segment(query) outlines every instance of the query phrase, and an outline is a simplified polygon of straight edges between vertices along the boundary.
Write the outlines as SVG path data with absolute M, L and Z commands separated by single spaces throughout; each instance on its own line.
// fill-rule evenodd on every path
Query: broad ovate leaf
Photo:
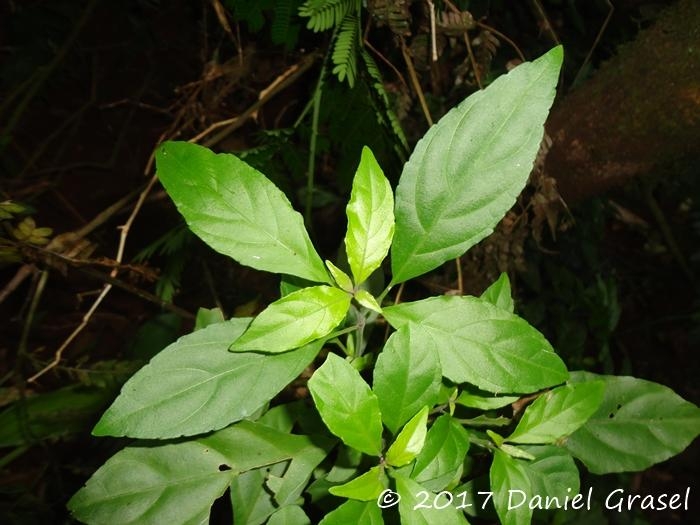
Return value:
M 396 489 L 400 498 L 398 507 L 402 525 L 468 525 L 467 520 L 462 511 L 457 508 L 461 501 L 448 492 L 442 492 L 436 495 L 414 480 L 396 472 L 394 476 L 396 483 Z
M 388 253 L 394 231 L 394 201 L 392 189 L 370 149 L 365 146 L 362 151 L 361 160 L 353 181 L 350 200 L 347 206 L 348 227 L 345 239 L 346 250 L 349 264 L 357 286 L 361 284 L 378 268 Z
M 383 525 L 384 523 L 381 510 L 373 500 L 368 502 L 353 500 L 348 500 L 337 508 L 325 516 L 318 525 L 346 525 L 351 524 L 374 525 Z
M 285 195 L 265 176 L 233 154 L 216 154 L 201 146 L 183 142 L 165 142 L 156 151 L 156 166 L 159 179 L 194 233 L 215 250 L 236 260 L 242 264 L 261 270 L 297 276 L 316 282 L 330 282 L 322 261 L 312 245 L 300 214 L 294 210 Z
M 596 411 L 603 400 L 605 385 L 604 381 L 592 381 L 590 382 L 569 384 L 558 387 L 539 396 L 532 404 L 528 406 L 514 431 L 505 441 L 523 444 L 548 444 L 571 434 L 584 424 Z
M 385 455 L 385 459 L 388 464 L 395 467 L 400 467 L 408 464 L 416 458 L 423 448 L 427 433 L 427 422 L 429 407 L 425 406 L 412 418 L 408 421 L 389 448 Z
M 524 447 L 525 451 L 536 458 L 523 464 L 530 480 L 531 490 L 528 498 L 536 508 L 547 509 L 564 508 L 565 504 L 570 501 L 579 493 L 580 487 L 579 472 L 571 455 L 559 447 L 549 445 L 545 446 L 532 446 Z
M 361 475 L 344 484 L 335 486 L 330 488 L 329 492 L 333 495 L 361 501 L 375 501 L 386 488 L 388 483 L 383 467 L 375 466 L 368 471 Z
M 431 406 L 436 403 L 441 382 L 441 371 L 437 348 L 431 339 L 414 330 L 410 325 L 406 325 L 391 335 L 376 362 L 373 379 L 373 389 L 378 398 L 384 424 L 394 433 L 419 410 L 424 406 Z
M 123 386 L 121 393 L 97 424 L 93 431 L 94 435 L 124 436 L 147 439 L 163 439 L 197 434 L 219 429 L 231 423 L 248 417 L 270 400 L 303 371 L 320 350 L 321 343 L 312 343 L 296 351 L 275 355 L 248 353 L 230 353 L 228 348 L 232 341 L 241 335 L 249 324 L 251 319 L 237 318 L 224 322 L 213 324 L 181 338 L 158 354 Z M 260 370 L 265 370 L 265 381 L 260 380 Z
M 460 255 L 488 235 L 513 204 L 526 183 L 542 140 L 544 123 L 553 100 L 563 56 L 562 47 L 557 47 L 533 62 L 522 64 L 506 75 L 500 77 L 485 89 L 471 95 L 434 125 L 419 142 L 404 168 L 396 193 L 396 229 L 391 251 L 393 283 L 399 283 L 432 270 L 444 262 Z
M 569 375 L 563 362 L 554 351 L 543 335 L 521 318 L 486 301 L 475 297 L 441 296 L 420 301 L 405 303 L 383 309 L 384 315 L 391 325 L 398 329 L 411 323 L 414 331 L 432 339 L 438 351 L 443 376 L 456 383 L 468 382 L 483 390 L 496 393 L 528 393 L 565 382 Z
M 372 456 L 380 456 L 382 447 L 382 426 L 378 400 L 376 396 L 354 367 L 341 357 L 330 353 L 322 366 L 317 369 L 309 381 L 308 386 L 318 411 L 329 430 L 347 445 Z
M 194 524 L 206 523 L 214 500 L 221 496 L 236 475 L 252 469 L 289 460 L 300 444 L 304 444 L 309 438 L 279 432 L 264 426 L 249 422 L 242 422 L 203 438 L 160 445 L 129 446 L 117 453 L 104 464 L 69 502 L 67 506 L 76 518 L 86 523 L 117 525 L 126 524 L 132 525 L 153 523 Z
M 514 312 L 514 303 L 512 297 L 510 282 L 508 276 L 505 272 L 500 275 L 498 279 L 485 290 L 480 297 L 499 307 L 512 313 Z
M 578 372 L 571 375 L 573 382 L 605 381 L 604 399 L 595 413 L 582 427 L 566 439 L 563 445 L 569 452 L 582 461 L 591 472 L 598 474 L 644 470 L 681 452 L 700 434 L 700 408 L 682 398 L 667 387 L 653 382 L 626 376 L 601 376 L 589 373 Z
M 345 317 L 350 305 L 351 295 L 337 288 L 328 286 L 314 286 L 293 292 L 272 303 L 254 319 L 249 328 L 231 345 L 230 350 L 235 352 L 256 351 L 271 353 L 284 352 L 328 335 Z
M 411 477 L 428 489 L 434 491 L 443 490 L 449 483 L 453 481 L 461 471 L 463 463 L 469 447 L 469 435 L 459 421 L 448 414 L 444 414 L 435 421 L 428 432 L 425 444 L 417 458 L 412 471 Z
M 533 510 L 529 508 L 528 501 L 532 491 L 530 478 L 527 469 L 527 463 L 522 460 L 516 459 L 500 450 L 495 450 L 490 472 L 490 485 L 495 508 L 502 525 L 530 525 Z

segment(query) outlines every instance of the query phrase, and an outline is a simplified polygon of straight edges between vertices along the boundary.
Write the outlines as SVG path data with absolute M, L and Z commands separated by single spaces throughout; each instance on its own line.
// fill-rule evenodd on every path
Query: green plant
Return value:
M 193 232 L 217 250 L 257 269 L 283 274 L 280 298 L 255 318 L 216 322 L 179 339 L 133 376 L 93 430 L 94 434 L 153 440 L 131 444 L 108 460 L 68 504 L 75 517 L 89 523 L 201 523 L 207 521 L 212 504 L 228 490 L 235 523 L 379 523 L 397 516 L 386 509 L 397 503 L 401 523 L 467 523 L 467 516 L 495 512 L 503 524 L 530 523 L 534 510 L 555 499 L 561 507 L 580 491 L 576 457 L 593 473 L 639 470 L 681 452 L 700 431 L 700 410 L 666 387 L 635 378 L 569 372 L 543 336 L 513 312 L 509 281 L 504 274 L 480 297 L 444 296 L 386 306 L 391 289 L 458 256 L 490 233 L 524 185 L 538 149 L 560 69 L 563 51 L 558 47 L 532 63 L 523 64 L 452 110 L 422 138 L 404 169 L 395 197 L 371 151 L 364 149 L 347 208 L 347 272 L 318 256 L 298 214 L 270 180 L 233 155 L 218 155 L 189 143 L 165 143 L 156 154 L 159 177 Z M 307 382 L 312 400 L 275 398 L 323 353 L 326 357 Z M 392 278 L 383 290 L 381 264 L 390 250 Z M 508 508 L 511 496 L 527 496 L 528 504 Z M 386 321 L 394 330 L 383 343 Z

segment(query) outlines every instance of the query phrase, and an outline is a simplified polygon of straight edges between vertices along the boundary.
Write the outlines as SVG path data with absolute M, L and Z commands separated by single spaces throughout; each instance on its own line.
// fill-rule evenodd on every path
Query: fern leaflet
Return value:
M 358 45 L 359 23 L 357 17 L 353 14 L 347 14 L 340 27 L 334 46 L 332 57 L 333 62 L 335 66 L 332 72 L 337 75 L 341 82 L 346 79 L 351 88 L 354 86 L 355 79 L 357 75 L 357 53 Z
M 315 32 L 323 31 L 339 25 L 348 14 L 355 14 L 358 10 L 358 4 L 357 0 L 306 0 L 299 9 L 299 15 L 303 17 L 309 17 L 307 27 Z

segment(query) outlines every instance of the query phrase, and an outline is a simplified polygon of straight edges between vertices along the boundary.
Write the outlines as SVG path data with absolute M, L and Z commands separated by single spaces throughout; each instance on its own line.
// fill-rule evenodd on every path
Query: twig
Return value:
M 0 304 L 22 284 L 26 278 L 33 274 L 38 269 L 32 264 L 22 264 L 13 277 L 3 288 L 0 292 Z
M 573 86 L 577 85 L 580 79 L 579 77 L 583 74 L 584 67 L 589 63 L 590 59 L 610 21 L 614 11 L 614 7 L 610 0 L 605 0 L 605 1 L 609 8 L 609 10 L 603 23 L 600 28 L 592 45 L 589 51 L 577 73 L 572 82 Z
M 305 72 L 312 66 L 318 56 L 317 54 L 309 54 L 302 59 L 299 63 L 293 65 L 280 75 L 267 87 L 261 91 L 259 99 L 253 104 L 241 115 L 215 123 L 210 126 L 205 130 L 189 140 L 189 142 L 198 142 L 204 137 L 222 127 L 226 127 L 215 135 L 201 144 L 207 147 L 216 145 L 241 126 L 257 111 L 272 98 L 277 94 L 293 83 Z
M 520 59 L 524 62 L 526 61 L 525 56 L 515 42 L 501 32 L 490 26 L 479 21 L 475 21 L 476 25 L 488 31 L 493 33 L 511 45 L 518 55 Z
M 106 283 L 101 292 L 88 311 L 83 317 L 81 322 L 64 341 L 55 353 L 54 358 L 51 362 L 38 372 L 28 379 L 28 382 L 33 382 L 59 364 L 65 350 L 87 325 L 96 310 L 112 288 L 114 284 Z M 137 202 L 133 210 L 126 223 L 120 227 L 121 232 L 119 245 L 115 259 L 120 264 L 123 259 L 123 254 L 129 230 L 142 205 L 157 179 L 156 175 L 153 175 L 146 187 L 141 193 Z M 115 278 L 119 269 L 115 267 L 110 274 L 110 278 Z
M 431 0 L 427 0 L 429 8 L 430 28 L 431 42 L 432 58 L 432 62 L 436 62 L 438 59 L 436 31 L 435 6 Z
M 478 65 L 475 58 L 468 33 L 469 32 L 464 32 L 464 39 L 474 74 L 477 85 L 481 91 L 484 88 L 482 83 Z
M 433 126 L 433 121 L 431 116 L 422 90 L 406 44 L 402 36 L 401 39 L 401 50 L 409 72 L 409 76 L 419 99 L 424 115 L 429 126 Z
M 540 18 L 541 27 L 543 31 L 547 33 L 556 45 L 560 45 L 561 42 L 550 21 L 544 8 L 539 0 L 531 0 L 531 5 L 536 17 Z

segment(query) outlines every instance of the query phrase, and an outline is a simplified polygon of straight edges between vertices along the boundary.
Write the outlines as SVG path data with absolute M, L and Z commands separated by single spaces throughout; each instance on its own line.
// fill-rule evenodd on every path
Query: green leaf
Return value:
M 510 282 L 507 274 L 505 272 L 500 275 L 498 279 L 493 283 L 482 293 L 480 297 L 500 308 L 512 313 L 514 312 L 514 303 L 512 298 Z
M 385 457 L 386 463 L 397 468 L 408 464 L 414 460 L 424 447 L 427 431 L 427 420 L 429 411 L 429 407 L 425 406 L 412 418 L 408 421 L 396 438 L 386 453 Z
M 394 202 L 392 189 L 370 149 L 363 147 L 361 160 L 353 182 L 350 200 L 347 206 L 348 227 L 345 239 L 345 243 L 348 259 L 356 285 L 360 285 L 379 267 L 389 251 L 394 231 Z
M 351 278 L 344 272 L 330 261 L 326 260 L 325 263 L 330 273 L 338 287 L 346 291 L 347 292 L 352 293 L 353 289 L 353 284 Z
M 438 350 L 443 375 L 455 383 L 469 382 L 483 390 L 498 393 L 508 392 L 528 393 L 567 381 L 568 373 L 564 364 L 543 336 L 523 319 L 491 304 L 487 301 L 472 297 L 443 296 L 384 308 L 384 316 L 393 327 L 399 328 L 410 322 L 414 324 L 414 331 L 434 340 Z
M 596 411 L 603 399 L 606 384 L 602 381 L 592 381 L 590 382 L 564 385 L 542 394 L 526 409 L 516 428 L 506 441 L 524 444 L 548 444 L 572 433 L 584 424 Z
M 194 330 L 195 331 L 199 330 L 208 326 L 214 324 L 225 321 L 224 315 L 220 308 L 214 308 L 210 309 L 204 308 L 199 308 L 197 312 Z
M 455 479 L 461 471 L 464 460 L 470 445 L 468 433 L 456 419 L 446 414 L 439 417 L 433 424 L 428 432 L 425 445 L 416 460 L 411 477 L 428 489 L 434 491 L 439 491 L 445 489 L 449 483 Z
M 267 474 L 267 469 L 261 468 L 242 473 L 233 479 L 230 486 L 230 496 L 235 523 L 244 523 L 250 525 L 260 525 L 279 508 L 274 499 L 265 485 Z
M 484 90 L 475 93 L 445 115 L 418 143 L 403 171 L 396 193 L 396 230 L 391 251 L 393 285 L 430 271 L 446 261 L 459 256 L 489 234 L 512 205 L 527 181 L 543 135 L 543 126 L 554 97 L 563 55 L 562 48 L 558 46 L 532 63 L 525 63 L 497 79 Z
M 285 195 L 262 174 L 232 154 L 216 154 L 200 146 L 183 142 L 167 142 L 158 148 L 156 159 L 158 177 L 192 231 L 215 250 L 255 269 L 298 276 L 316 282 L 330 282 L 322 261 L 316 252 L 304 227 L 301 215 L 293 209 Z
M 455 401 L 458 404 L 470 408 L 475 408 L 481 410 L 492 410 L 504 407 L 518 401 L 519 396 L 496 396 L 487 392 L 483 392 L 476 388 L 466 385 L 465 389 L 461 392 Z
M 533 510 L 529 508 L 528 500 L 532 494 L 530 479 L 524 462 L 513 458 L 500 450 L 495 450 L 490 472 L 490 484 L 495 508 L 502 525 L 530 525 Z
M 270 400 L 303 371 L 320 350 L 321 343 L 313 343 L 295 351 L 277 355 L 250 353 L 229 353 L 228 347 L 245 329 L 251 320 L 238 318 L 215 324 L 181 338 L 161 352 L 125 384 L 120 395 L 102 417 L 93 430 L 94 435 L 125 436 L 148 439 L 162 439 L 202 433 L 221 428 L 231 423 L 248 417 Z M 260 371 L 265 370 L 265 381 L 260 380 Z
M 27 397 L 16 401 L 0 413 L 0 447 L 31 445 L 46 439 L 56 439 L 87 431 L 94 422 L 94 418 L 105 408 L 114 397 L 115 392 L 111 389 L 84 387 L 74 385 L 53 391 Z
M 344 319 L 350 305 L 351 295 L 340 289 L 328 286 L 315 286 L 293 292 L 272 303 L 254 319 L 249 328 L 230 346 L 230 350 L 235 352 L 258 351 L 269 353 L 285 352 L 326 336 Z
M 381 510 L 375 502 L 364 502 L 353 500 L 349 500 L 325 516 L 319 525 L 346 525 L 351 524 L 374 525 L 383 525 L 384 523 Z
M 282 466 L 279 473 L 270 475 L 265 486 L 273 493 L 275 502 L 281 506 L 293 504 L 300 498 L 311 477 L 314 470 L 327 455 L 337 442 L 333 439 L 323 436 L 313 435 L 315 436 L 303 436 L 307 441 L 294 452 L 289 465 Z
M 595 374 L 578 372 L 572 375 L 572 381 L 581 382 L 601 380 L 605 381 L 605 393 L 603 401 L 594 415 L 577 431 L 564 441 L 564 446 L 569 452 L 582 461 L 592 473 L 601 474 L 617 472 L 640 471 L 682 452 L 700 433 L 700 408 L 682 398 L 666 386 L 637 378 L 621 376 L 599 376 Z
M 533 455 L 535 459 L 529 462 L 521 464 L 525 469 L 530 480 L 531 488 L 529 496 L 535 507 L 547 509 L 564 508 L 567 496 L 569 501 L 579 493 L 580 487 L 579 472 L 571 455 L 561 448 L 554 446 L 530 446 L 524 447 L 525 451 Z M 546 506 L 546 498 L 550 499 L 550 505 Z
M 358 303 L 368 309 L 381 314 L 382 310 L 380 305 L 371 293 L 364 289 L 360 289 L 355 293 L 354 297 Z
M 412 479 L 395 473 L 397 491 L 400 497 L 399 504 L 399 512 L 402 525 L 463 525 L 468 523 L 463 513 L 457 507 L 461 501 L 455 498 L 448 492 L 443 492 L 438 495 L 434 494 Z
M 374 370 L 373 389 L 378 398 L 384 424 L 394 433 L 423 406 L 432 406 L 436 403 L 441 381 L 441 371 L 436 346 L 431 339 L 407 324 L 390 336 L 377 360 Z
M 388 485 L 388 481 L 382 467 L 378 465 L 358 477 L 344 484 L 335 486 L 330 488 L 329 492 L 333 495 L 361 501 L 371 501 L 375 502 L 379 496 Z
M 301 507 L 297 505 L 288 505 L 283 507 L 282 507 L 273 514 L 267 522 L 267 525 L 311 525 L 311 521 Z
M 308 386 L 317 408 L 326 426 L 347 445 L 372 456 L 380 456 L 382 447 L 382 426 L 378 400 L 355 368 L 342 358 L 331 353 L 321 367 L 317 369 L 308 382 Z
M 155 446 L 144 445 L 127 447 L 110 458 L 69 502 L 67 506 L 78 520 L 88 523 L 101 523 L 113 525 L 143 523 L 206 523 L 212 502 L 222 495 L 226 488 L 238 473 L 289 459 L 301 442 L 305 442 L 308 438 L 279 433 L 267 427 L 249 422 L 242 422 L 203 438 Z

